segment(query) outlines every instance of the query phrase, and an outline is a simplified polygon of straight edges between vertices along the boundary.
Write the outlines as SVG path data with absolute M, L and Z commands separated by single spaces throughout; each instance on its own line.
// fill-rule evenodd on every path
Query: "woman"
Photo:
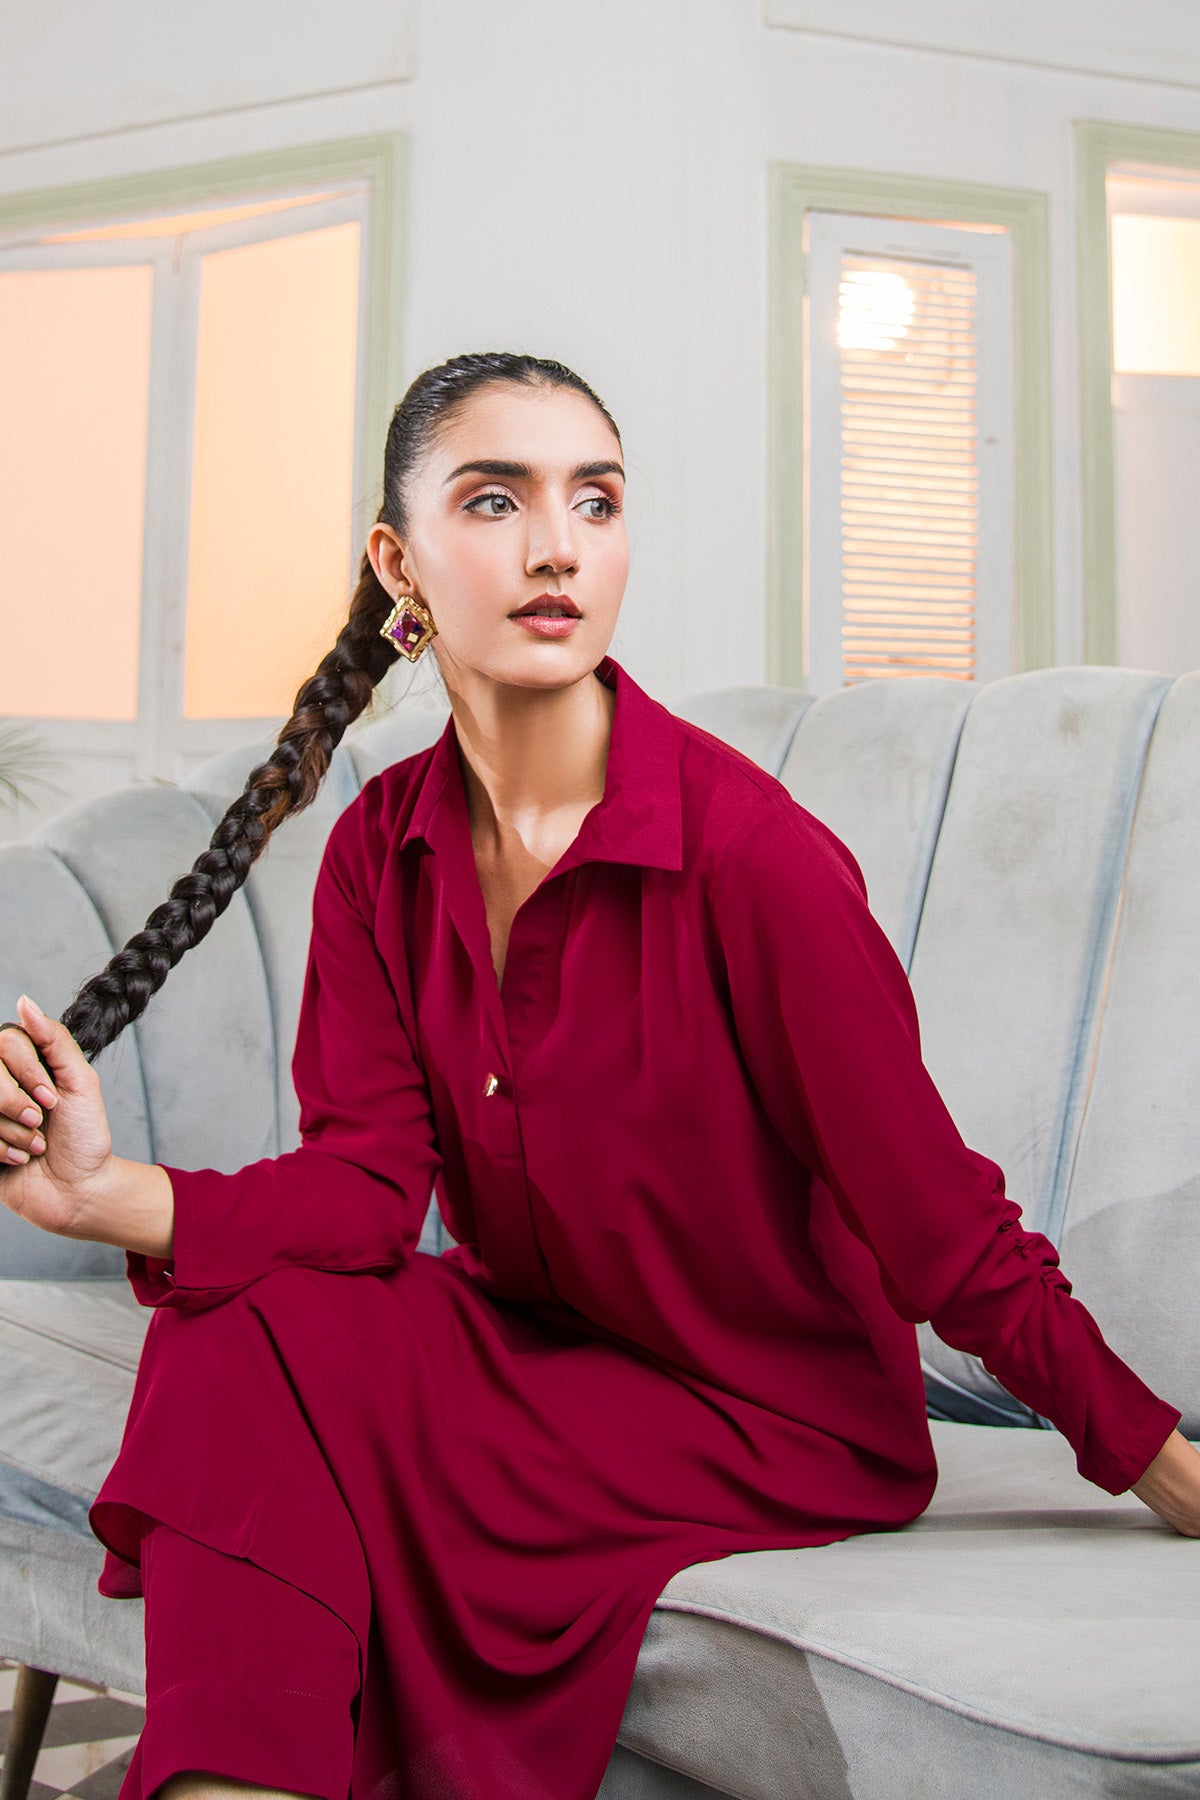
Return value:
M 913 1323 L 926 1319 L 1066 1433 L 1083 1475 L 1114 1493 L 1132 1488 L 1183 1533 L 1200 1535 L 1200 1458 L 1175 1429 L 1181 1416 L 1110 1351 L 1040 1235 L 1024 1231 L 998 1165 L 964 1145 L 922 1064 L 913 996 L 846 846 L 755 764 L 654 702 L 607 653 L 628 571 L 620 434 L 591 388 L 556 362 L 497 354 L 459 357 L 414 381 L 388 430 L 384 493 L 345 628 L 193 871 L 56 1023 L 21 998 L 21 1027 L 3 1032 L 0 1198 L 48 1231 L 124 1246 L 136 1296 L 153 1309 L 121 1450 L 89 1515 L 107 1551 L 101 1593 L 146 1596 L 148 1718 L 120 1797 L 269 1790 L 351 1799 L 588 1800 L 610 1756 L 650 1608 L 674 1571 L 740 1549 L 815 1545 L 912 1521 L 936 1485 Z M 334 747 L 394 658 L 433 647 L 453 708 L 437 744 L 380 772 L 334 822 L 320 867 L 293 1070 L 301 1111 L 301 1147 L 228 1175 L 114 1158 L 92 1059 L 142 1009 L 180 955 L 207 932 L 280 822 L 314 798 Z M 456 1244 L 439 1258 L 413 1253 L 432 1187 Z

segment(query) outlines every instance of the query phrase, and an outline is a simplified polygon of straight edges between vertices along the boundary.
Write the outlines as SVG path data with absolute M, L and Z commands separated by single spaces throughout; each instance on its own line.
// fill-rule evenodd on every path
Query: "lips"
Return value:
M 580 609 L 569 596 L 544 594 L 529 601 L 508 616 L 516 618 L 532 616 L 581 618 Z

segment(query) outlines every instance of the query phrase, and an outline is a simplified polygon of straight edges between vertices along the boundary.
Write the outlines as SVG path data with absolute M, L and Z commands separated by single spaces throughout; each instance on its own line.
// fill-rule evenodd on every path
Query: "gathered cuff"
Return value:
M 1128 1428 L 1120 1445 L 1108 1444 L 1098 1451 L 1080 1450 L 1077 1456 L 1077 1466 L 1080 1474 L 1114 1496 L 1127 1492 L 1143 1475 L 1182 1420 L 1181 1410 L 1156 1396 L 1129 1370 L 1134 1381 L 1144 1389 L 1144 1404 L 1129 1409 Z
M 171 1183 L 173 1198 L 173 1255 L 168 1259 L 131 1251 L 126 1251 L 126 1275 L 139 1303 L 148 1307 L 179 1303 L 187 1289 L 192 1237 L 189 1175 L 195 1174 L 160 1163 Z
M 166 1259 L 148 1256 L 140 1252 L 126 1251 L 126 1275 L 137 1299 L 143 1306 L 152 1307 L 169 1300 L 175 1292 L 175 1275 L 174 1258 Z

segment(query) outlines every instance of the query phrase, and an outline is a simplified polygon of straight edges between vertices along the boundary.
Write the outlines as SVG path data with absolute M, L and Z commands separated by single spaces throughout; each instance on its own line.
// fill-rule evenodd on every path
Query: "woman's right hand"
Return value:
M 1176 1428 L 1139 1480 L 1132 1485 L 1131 1491 L 1182 1535 L 1200 1539 L 1200 1451 Z
M 99 1078 L 64 1024 L 49 1018 L 24 994 L 16 1005 L 23 1030 L 10 1024 L 0 1031 L 0 1201 L 17 1215 L 50 1232 L 71 1237 L 112 1159 L 112 1144 Z

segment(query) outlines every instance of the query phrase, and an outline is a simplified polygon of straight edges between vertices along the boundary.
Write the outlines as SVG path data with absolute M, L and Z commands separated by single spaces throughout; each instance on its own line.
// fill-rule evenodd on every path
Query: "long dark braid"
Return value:
M 184 953 L 202 940 L 244 882 L 278 824 L 313 803 L 344 733 L 370 702 L 374 690 L 400 653 L 380 632 L 393 604 L 365 550 L 347 619 L 332 648 L 295 695 L 294 708 L 269 757 L 251 771 L 242 794 L 230 805 L 213 833 L 210 844 L 137 932 L 97 975 L 85 981 L 61 1018 L 90 1063 L 141 1013 Z M 417 376 L 393 412 L 386 439 L 382 502 L 376 522 L 389 524 L 402 539 L 409 534 L 405 497 L 408 479 L 439 425 L 444 425 L 476 389 L 498 381 L 573 388 L 591 398 L 620 441 L 615 421 L 587 383 L 560 362 L 522 354 L 489 352 L 460 355 Z

